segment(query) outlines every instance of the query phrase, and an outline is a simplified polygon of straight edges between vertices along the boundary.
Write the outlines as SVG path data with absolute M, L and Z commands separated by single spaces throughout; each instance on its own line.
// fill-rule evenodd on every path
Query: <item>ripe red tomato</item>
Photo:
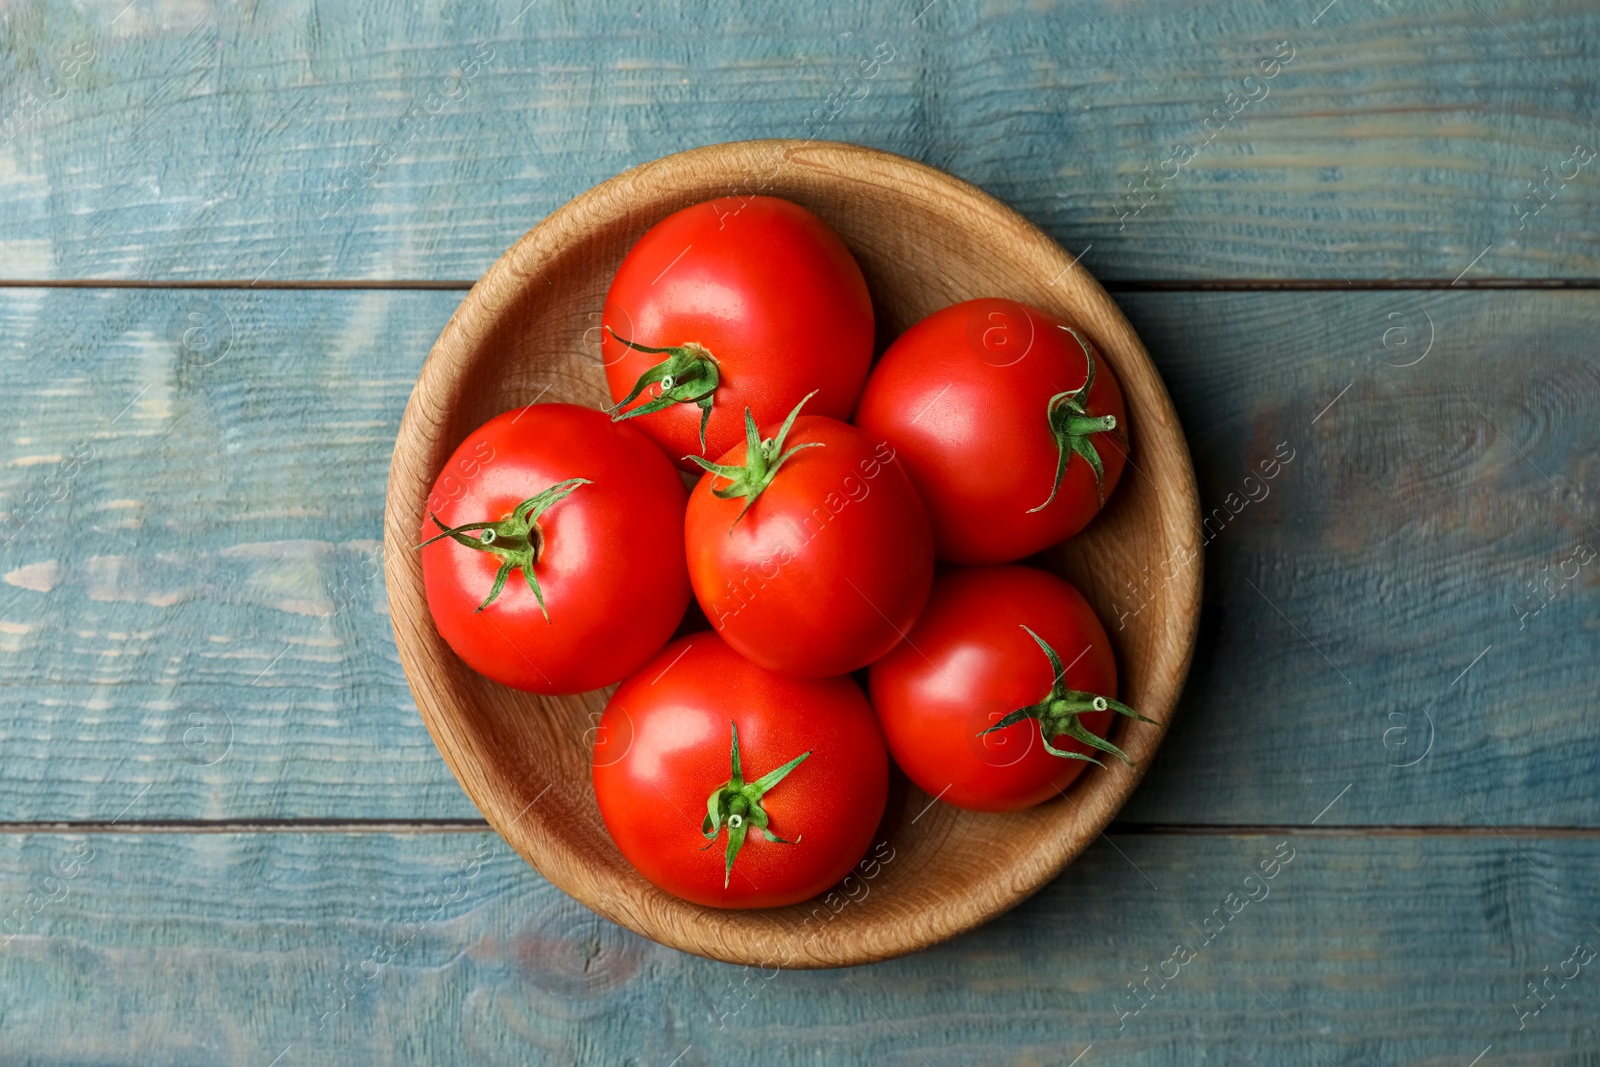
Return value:
M 475 671 L 511 687 L 549 694 L 579 693 L 615 682 L 637 668 L 671 636 L 687 607 L 689 592 L 683 549 L 683 517 L 687 495 L 678 473 L 658 448 L 632 426 L 615 424 L 599 411 L 568 404 L 537 404 L 501 414 L 477 429 L 458 447 L 436 481 L 422 526 L 422 568 L 429 609 L 440 634 Z
M 1092 519 L 1121 478 L 1126 452 L 1126 411 L 1118 381 L 1087 339 L 1065 322 L 1048 313 L 1011 300 L 987 298 L 952 305 L 918 322 L 889 347 L 868 380 L 854 422 L 870 435 L 890 441 L 927 505 L 940 558 L 967 565 L 1017 560 L 1073 536 Z
M 737 651 L 767 669 L 808 677 L 840 675 L 864 666 L 891 649 L 910 628 L 927 597 L 932 580 L 933 544 L 926 513 L 891 447 L 836 419 L 798 415 L 798 406 L 770 439 L 760 439 L 754 421 L 747 418 L 747 440 L 711 464 L 690 496 L 685 525 L 690 578 L 697 599 L 719 634 Z
M 757 196 L 721 198 L 678 211 L 651 228 L 625 257 L 609 289 L 603 310 L 602 351 L 609 388 L 623 418 L 631 418 L 686 470 L 694 470 L 682 456 L 719 457 L 742 438 L 744 410 L 752 409 L 759 425 L 780 421 L 808 392 L 818 393 L 811 413 L 848 420 L 867 375 L 874 346 L 873 311 L 861 269 L 837 234 L 808 210 L 784 199 Z
M 649 882 L 697 904 L 727 908 L 777 907 L 809 899 L 841 880 L 862 856 L 878 826 L 887 800 L 888 757 L 871 707 L 850 678 L 798 679 L 770 672 L 745 660 L 712 633 L 702 632 L 676 640 L 617 689 L 599 720 L 593 755 L 593 782 L 602 819 L 622 854 Z
M 958 807 L 994 813 L 1035 805 L 1065 789 L 1101 751 L 1126 759 L 1118 747 L 1103 739 L 1115 713 L 1150 722 L 1116 700 L 1116 666 L 1107 635 L 1087 601 L 1069 583 L 1048 572 L 1020 566 L 957 569 L 939 577 L 920 620 L 902 644 L 870 667 L 870 696 L 895 761 L 922 790 Z

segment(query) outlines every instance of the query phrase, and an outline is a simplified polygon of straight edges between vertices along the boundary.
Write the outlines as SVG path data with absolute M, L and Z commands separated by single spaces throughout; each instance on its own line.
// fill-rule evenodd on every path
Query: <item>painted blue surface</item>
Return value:
M 1600 371 L 1591 352 L 1600 306 L 1592 292 L 1128 293 L 1120 299 L 1160 366 L 1189 437 L 1208 517 L 1203 634 L 1171 737 L 1123 817 L 1144 823 L 1286 824 L 1305 789 L 1352 792 L 1327 822 L 1350 825 L 1595 826 L 1600 809 L 1594 645 L 1600 618 L 1600 571 L 1572 560 L 1580 544 L 1600 544 L 1591 459 L 1600 449 Z M 422 729 L 395 654 L 376 558 L 389 451 L 416 370 L 459 293 L 20 289 L 0 292 L 0 364 L 11 387 L 0 398 L 10 460 L 0 471 L 9 517 L 0 551 L 0 683 L 10 695 L 0 727 L 0 822 L 110 820 L 136 799 L 136 819 L 432 819 L 476 816 Z M 1566 565 L 1570 581 L 1538 598 L 1538 582 Z M 1118 611 L 1140 611 L 1139 593 L 1129 590 Z M 1265 480 L 1261 462 L 1290 456 Z
M 1600 1054 L 1596 845 L 1600 838 L 1600 573 L 1581 548 L 1600 545 L 1600 382 L 1595 291 L 1353 290 L 1350 280 L 1600 277 L 1593 9 L 1516 3 L 1114 4 L 735 5 L 268 3 L 249 8 L 41 1 L 0 17 L 0 282 L 146 281 L 154 288 L 8 287 L 0 291 L 0 1058 L 5 1063 L 542 1063 L 1469 1064 L 1576 1062 Z M 472 278 L 546 211 L 627 166 L 698 143 L 791 134 L 882 146 L 955 171 L 1022 209 L 1106 280 L 1320 280 L 1316 292 L 1124 292 L 1118 297 L 1161 370 L 1186 429 L 1212 526 L 1201 643 L 1172 734 L 1117 827 L 1037 897 L 991 925 L 921 955 L 853 971 L 770 975 L 667 951 L 593 917 L 487 835 L 420 725 L 399 668 L 375 566 L 389 449 L 417 367 L 462 294 L 385 285 Z M 1267 483 L 1245 481 L 1281 445 L 1295 456 Z M 1259 873 L 1284 841 L 1295 856 L 1267 885 Z
M 39 834 L 0 840 L 0 876 L 9 910 L 56 868 L 68 873 L 21 934 L 0 948 L 0 1046 L 11 1063 L 308 1064 L 357 1065 L 385 1063 L 713 1065 L 757 1059 L 784 1067 L 802 1064 L 1081 1064 L 1471 1064 L 1560 1062 L 1593 1046 L 1598 959 L 1578 963 L 1600 940 L 1590 924 L 1600 907 L 1598 842 L 1541 835 L 1367 835 L 1296 830 L 1254 835 L 1109 835 L 1035 898 L 980 930 L 915 956 L 847 971 L 777 972 L 720 965 L 663 948 L 597 918 L 534 874 L 491 834 Z M 1309 793 L 1299 815 L 1330 799 Z
M 550 0 L 424 5 L 286 0 L 251 6 L 38 0 L 1 24 L 0 224 L 9 241 L 2 279 L 472 279 L 536 220 L 577 193 L 630 166 L 694 145 L 755 137 L 815 137 L 883 147 L 952 171 L 1017 206 L 1106 278 L 1427 278 L 1600 277 L 1600 180 L 1576 147 L 1596 148 L 1600 85 L 1593 53 L 1597 16 L 1590 6 L 1492 0 L 1442 7 L 1432 0 L 1341 3 L 1177 0 L 1131 6 L 1095 0 L 865 5 L 827 0 L 776 6 L 713 0 L 645 4 Z

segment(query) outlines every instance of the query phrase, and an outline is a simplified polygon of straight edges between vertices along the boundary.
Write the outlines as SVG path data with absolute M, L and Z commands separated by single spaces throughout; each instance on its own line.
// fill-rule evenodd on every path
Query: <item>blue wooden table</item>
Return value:
M 20 0 L 0 6 L 0 1063 L 13 1064 L 1002 1064 L 1530 1064 L 1590 1062 L 1600 1054 L 1600 296 L 1600 8 L 1519 0 L 1098 0 L 740 5 L 733 0 L 211 4 L 137 0 Z M 395 655 L 377 559 L 388 453 L 417 368 L 464 290 L 516 237 L 564 200 L 630 165 L 697 144 L 759 136 L 819 137 L 881 146 L 953 171 L 1024 211 L 1106 282 L 1146 340 L 1184 419 L 1209 514 L 1204 634 L 1171 739 L 1118 823 L 1045 891 L 996 923 L 917 956 L 849 972 L 747 971 L 677 954 L 601 921 L 547 884 L 486 830 L 421 728 Z M 1245 478 L 1281 446 L 1294 456 L 1265 488 Z M 869 81 L 845 81 L 873 54 L 890 55 Z

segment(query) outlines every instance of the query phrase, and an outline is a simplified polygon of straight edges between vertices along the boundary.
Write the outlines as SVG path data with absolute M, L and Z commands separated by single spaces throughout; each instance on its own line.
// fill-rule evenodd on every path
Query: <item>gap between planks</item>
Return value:
M 284 819 L 0 822 L 0 835 L 63 834 L 186 834 L 309 833 L 342 834 L 368 833 L 410 835 L 490 832 L 491 826 L 482 819 L 422 819 L 418 820 L 354 819 Z M 1600 839 L 1600 827 L 1562 826 L 1499 826 L 1391 825 L 1372 824 L 1331 826 L 1300 824 L 1169 824 L 1112 822 L 1104 833 L 1122 836 L 1276 836 L 1286 834 L 1332 837 L 1353 836 L 1408 837 L 1522 837 Z
M 1100 280 L 1103 287 L 1111 293 L 1163 292 L 1380 291 L 1429 290 L 1600 290 L 1600 278 L 1504 278 L 1464 279 L 1243 279 L 1191 280 L 1144 279 Z M 473 280 L 331 280 L 321 281 L 167 280 L 163 281 L 96 279 L 68 280 L 0 279 L 0 289 L 138 289 L 161 290 L 306 290 L 363 291 L 467 291 L 475 284 Z

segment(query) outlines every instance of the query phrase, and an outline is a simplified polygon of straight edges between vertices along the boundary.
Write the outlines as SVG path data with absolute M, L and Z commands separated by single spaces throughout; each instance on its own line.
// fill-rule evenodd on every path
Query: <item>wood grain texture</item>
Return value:
M 460 298 L 454 293 L 9 292 L 0 303 L 0 820 L 283 819 L 280 834 L 0 834 L 0 924 L 28 915 L 19 937 L 0 929 L 0 1060 L 25 1064 L 708 1063 L 1068 1064 L 1573 1064 L 1600 1059 L 1592 965 L 1530 1018 L 1528 990 L 1596 933 L 1600 857 L 1592 832 L 1523 833 L 1516 824 L 1600 827 L 1595 650 L 1600 611 L 1593 565 L 1535 595 L 1596 522 L 1596 298 L 1502 293 L 1168 294 L 1120 298 L 1172 389 L 1211 513 L 1202 637 L 1181 714 L 1124 817 L 1167 824 L 1433 824 L 1425 834 L 1295 832 L 1296 860 L 1136 1017 L 1131 992 L 1271 854 L 1279 835 L 1112 833 L 1019 910 L 935 950 L 848 973 L 745 971 L 670 952 L 598 919 L 543 881 L 491 834 L 294 833 L 310 819 L 474 816 L 424 732 L 395 659 L 375 558 L 389 445 L 422 356 Z M 532 223 L 604 177 L 683 147 L 744 137 L 810 135 L 883 147 L 947 169 L 1010 202 L 1104 279 L 1600 278 L 1596 168 L 1547 180 L 1597 136 L 1593 5 L 1479 0 L 1464 5 L 1070 0 L 746 7 L 729 0 L 605 6 L 572 0 L 433 6 L 294 0 L 246 6 L 21 0 L 0 16 L 0 279 L 472 280 Z M 1135 216 L 1124 191 L 1171 157 L 1283 39 L 1296 59 Z M 1244 483 L 1281 440 L 1297 450 L 1276 478 Z M 895 53 L 867 83 L 848 81 L 881 43 Z M 94 458 L 60 474 L 83 443 Z
M 472 816 L 422 728 L 396 661 L 380 574 L 383 486 L 398 418 L 423 356 L 458 294 L 313 294 L 9 291 L 0 302 L 4 424 L 0 532 L 0 681 L 4 694 L 0 819 L 112 818 L 139 797 L 128 818 L 304 817 L 403 809 L 406 817 Z
M 1600 397 L 1592 338 L 1600 331 L 1600 299 L 1589 293 L 1128 294 L 1119 299 L 1165 377 L 1191 444 L 1207 514 L 1263 484 L 1270 495 L 1209 526 L 1202 639 L 1172 732 L 1122 818 L 1159 823 L 1288 823 L 1300 795 L 1352 789 L 1318 824 L 1600 825 L 1595 649 L 1600 603 L 1593 564 L 1521 626 L 1542 568 L 1567 561 L 1595 516 Z M 456 305 L 459 293 L 0 291 L 0 578 L 0 821 L 147 819 L 473 818 L 475 814 L 422 729 L 396 659 L 381 582 L 372 582 L 390 445 L 420 360 Z M 171 326 L 216 312 L 215 300 L 239 320 L 228 355 L 210 367 L 191 367 Z M 96 448 L 62 500 L 30 512 L 22 503 L 86 439 Z M 1268 482 L 1258 468 L 1286 440 L 1296 455 Z
M 901 960 L 838 972 L 787 972 L 716 964 L 663 948 L 594 916 L 542 880 L 492 834 L 8 835 L 0 838 L 0 910 L 27 918 L 0 951 L 0 1058 L 18 1064 L 286 1065 L 394 1063 L 530 1065 L 593 1063 L 688 1067 L 725 1063 L 946 1065 L 1125 1064 L 1410 1064 L 1463 1067 L 1492 1046 L 1483 1064 L 1578 1063 L 1599 1053 L 1600 961 L 1562 968 L 1578 943 L 1600 948 L 1600 840 L 1523 836 L 1369 837 L 1305 832 L 1266 836 L 1115 835 L 1098 843 L 1041 894 L 978 932 Z M 1196 954 L 1163 986 L 1156 974 L 1181 942 Z M 1574 978 L 1550 983 L 1539 1014 L 1525 986 L 1561 969 Z M 1325 798 L 1309 793 L 1295 817 L 1308 820 Z M 1144 1007 L 1127 987 L 1149 980 Z
M 1428 0 L 1373 4 L 1166 1 L 1132 6 L 1087 0 L 866 7 L 829 0 L 776 9 L 716 0 L 638 6 L 565 0 L 434 6 L 281 0 L 245 7 L 29 0 L 0 25 L 0 231 L 6 241 L 0 279 L 473 279 L 534 222 L 579 192 L 628 167 L 694 145 L 757 137 L 818 137 L 884 147 L 956 173 L 1019 209 L 1104 278 L 1417 278 L 1600 277 L 1600 164 L 1574 162 L 1574 146 L 1596 147 L 1600 80 L 1589 46 L 1600 26 L 1592 5 L 1493 0 L 1443 7 Z M 1283 40 L 1295 57 L 1269 81 L 1246 82 Z M 1127 184 L 1147 181 L 1146 205 L 1128 218 Z M 1186 166 L 1172 161 L 1178 144 L 1196 153 Z
M 1600 630 L 1600 416 L 1600 367 L 1591 340 L 1600 306 L 1593 294 L 1413 293 L 1262 295 L 1242 299 L 1250 329 L 1221 302 L 1195 298 L 1175 317 L 1153 296 L 1127 299 L 1131 315 L 1163 368 L 1199 462 L 1206 519 L 1207 603 L 1196 664 L 1172 738 L 1150 775 L 1166 792 L 1137 796 L 1125 817 L 1160 821 L 1283 822 L 1303 791 L 1352 791 L 1326 821 L 1362 825 L 1434 823 L 1480 826 L 1501 821 L 1593 826 L 1599 816 L 1596 643 Z M 1263 479 L 1260 466 L 1284 442 L 1295 454 L 1274 479 Z M 1122 610 L 1137 611 L 1143 597 L 1130 589 Z
M 492 826 L 551 881 L 607 918 L 674 947 L 745 965 L 776 957 L 795 967 L 854 965 L 915 951 L 983 923 L 1036 890 L 1093 840 L 1132 792 L 1170 723 L 1195 641 L 1202 572 L 1198 562 L 1150 593 L 1153 605 L 1113 637 L 1120 698 L 1151 719 L 1134 730 L 1123 719 L 1110 736 L 1130 760 L 1090 769 L 1062 801 L 996 816 L 939 805 L 921 817 L 933 798 L 912 787 L 886 813 L 888 842 L 908 858 L 880 879 L 875 893 L 825 928 L 813 925 L 810 905 L 732 912 L 690 904 L 646 882 L 618 852 L 589 796 L 594 716 L 609 690 L 549 698 L 493 684 L 460 661 L 432 624 L 415 543 L 447 461 L 467 435 L 493 415 L 544 399 L 596 405 L 606 402 L 605 376 L 594 354 L 595 317 L 622 259 L 650 226 L 694 204 L 714 219 L 708 202 L 754 175 L 754 191 L 799 202 L 831 226 L 851 249 L 871 290 L 881 335 L 893 337 L 940 307 L 990 294 L 1037 306 L 1079 327 L 1119 382 L 1127 407 L 1129 458 L 1146 477 L 1125 481 L 1092 526 L 1050 554 L 1047 564 L 1068 578 L 1103 615 L 1112 603 L 1112 576 L 1173 557 L 1198 558 L 1199 516 L 1194 473 L 1171 400 L 1136 335 L 1102 288 L 1047 236 L 980 190 L 912 161 L 861 147 L 765 141 L 716 146 L 665 157 L 590 190 L 541 222 L 501 257 L 464 299 L 429 354 L 401 422 L 392 459 L 385 515 L 385 576 L 398 652 L 421 714 L 447 763 Z

